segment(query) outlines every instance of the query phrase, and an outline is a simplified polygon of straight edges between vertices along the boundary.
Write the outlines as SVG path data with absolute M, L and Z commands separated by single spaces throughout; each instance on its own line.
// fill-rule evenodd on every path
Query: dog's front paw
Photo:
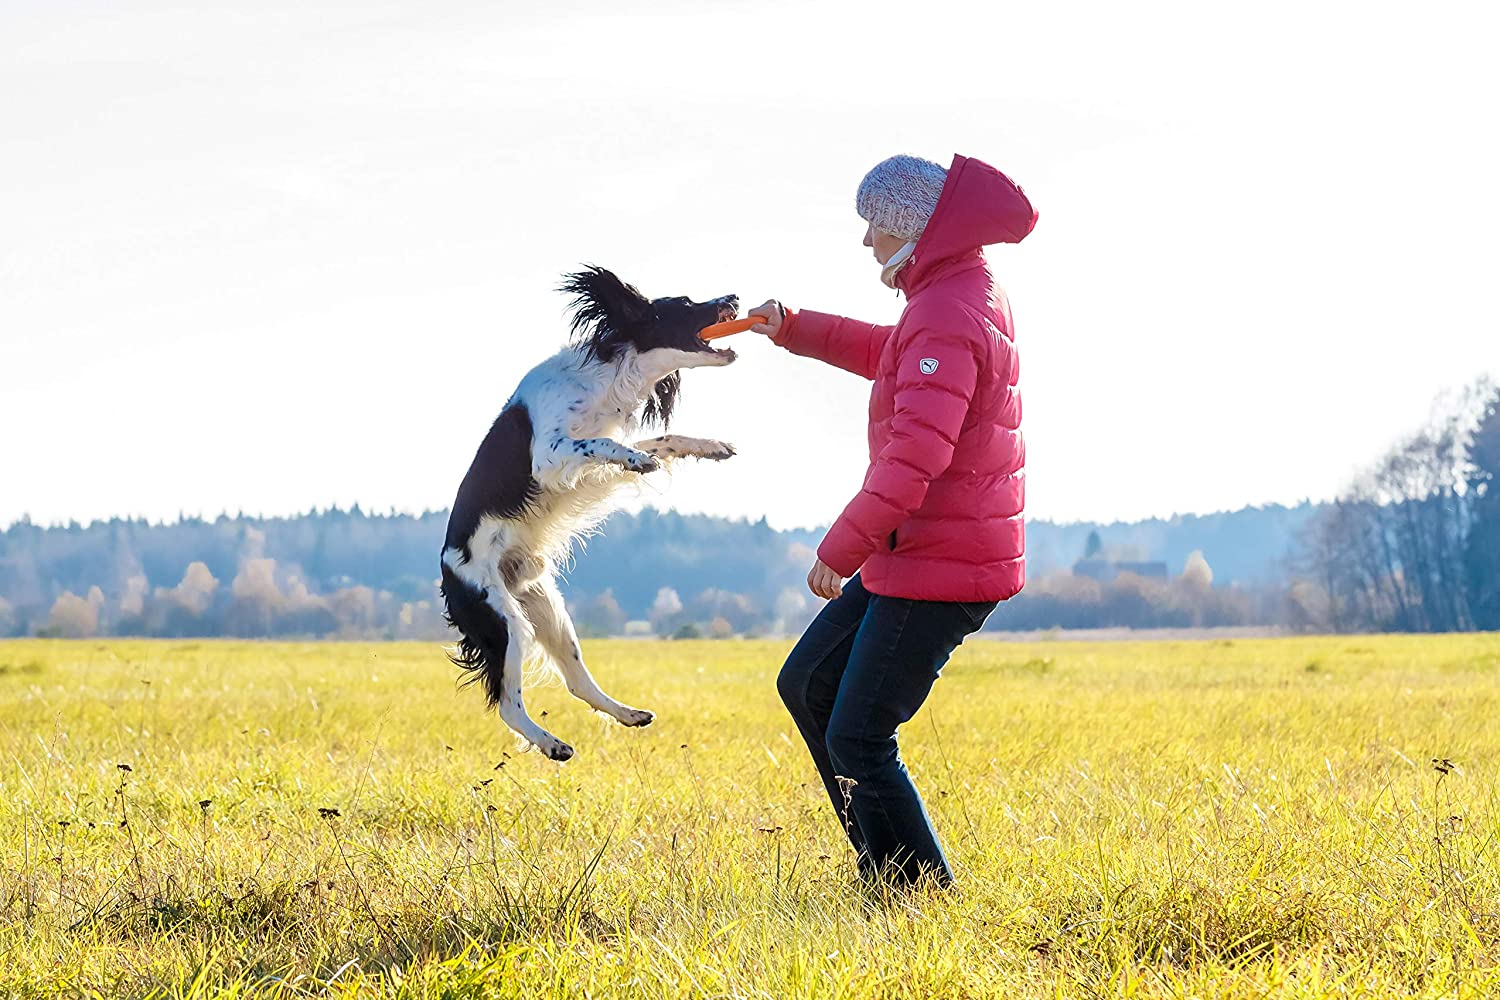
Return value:
M 552 760 L 559 762 L 566 762 L 574 756 L 575 752 L 571 746 L 559 740 L 553 740 L 547 744 L 538 746 L 545 756 Z
M 646 474 L 656 471 L 661 468 L 661 461 L 654 456 L 643 453 L 631 456 L 626 460 L 625 467 L 630 471 L 642 474 Z
M 707 445 L 697 456 L 702 459 L 716 461 L 722 461 L 737 455 L 737 450 L 733 445 L 726 442 L 716 441 L 709 441 Z

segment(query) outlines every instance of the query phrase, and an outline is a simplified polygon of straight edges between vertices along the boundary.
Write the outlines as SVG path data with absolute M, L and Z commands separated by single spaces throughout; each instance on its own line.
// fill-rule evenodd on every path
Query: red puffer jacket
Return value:
M 869 446 L 871 460 L 861 492 L 849 503 L 818 549 L 822 561 L 846 578 L 861 570 L 863 585 L 875 594 L 923 600 L 992 601 L 1013 597 L 1024 586 L 1024 461 L 1017 354 L 1008 302 L 993 280 L 981 248 L 992 243 L 1018 242 L 1031 232 L 1038 216 L 1021 189 L 1000 172 L 978 160 L 956 156 L 929 225 L 896 280 L 908 302 L 896 326 L 878 326 L 806 310 L 788 314 L 774 340 L 783 347 L 874 380 L 870 403 Z

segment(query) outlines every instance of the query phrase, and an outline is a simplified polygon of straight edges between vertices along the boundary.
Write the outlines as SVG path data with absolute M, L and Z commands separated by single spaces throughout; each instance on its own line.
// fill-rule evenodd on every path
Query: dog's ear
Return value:
M 653 388 L 652 394 L 646 401 L 641 423 L 647 427 L 659 424 L 665 429 L 669 424 L 680 391 L 681 381 L 680 372 L 674 371 L 658 381 Z
M 583 270 L 565 276 L 558 290 L 571 296 L 572 330 L 575 341 L 592 357 L 609 362 L 627 341 L 629 332 L 652 317 L 652 304 L 635 287 L 623 282 L 613 272 L 588 264 Z

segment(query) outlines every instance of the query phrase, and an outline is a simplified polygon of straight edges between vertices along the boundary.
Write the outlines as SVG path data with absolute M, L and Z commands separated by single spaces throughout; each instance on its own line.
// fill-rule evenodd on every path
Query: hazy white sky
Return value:
M 978 155 L 1019 180 L 1042 214 L 1025 244 L 992 250 L 992 266 L 1012 296 L 1023 362 L 1031 515 L 1055 519 L 1128 518 L 1325 496 L 1427 413 L 1432 395 L 1499 366 L 1500 174 L 1494 4 L 1164 3 L 617 3 L 71 3 L 0 0 L 0 522 L 229 511 L 283 513 L 336 503 L 382 510 L 445 507 L 488 425 L 524 370 L 557 348 L 565 332 L 557 275 L 586 260 L 611 267 L 652 295 L 766 297 L 889 323 L 902 303 L 878 282 L 852 202 L 862 172 L 888 154 Z M 652 502 L 800 525 L 829 520 L 858 488 L 864 467 L 865 383 L 742 336 L 737 366 L 687 375 L 677 430 L 735 441 L 742 455 L 723 466 L 685 467 Z

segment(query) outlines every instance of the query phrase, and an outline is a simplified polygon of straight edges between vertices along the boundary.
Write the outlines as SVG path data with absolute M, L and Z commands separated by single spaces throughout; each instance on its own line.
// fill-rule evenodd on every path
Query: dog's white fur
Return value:
M 505 619 L 508 629 L 503 692 L 498 704 L 499 715 L 519 736 L 555 760 L 569 760 L 574 749 L 538 725 L 526 712 L 522 689 L 523 667 L 529 662 L 549 660 L 556 665 L 572 695 L 626 725 L 639 726 L 652 722 L 653 713 L 623 705 L 601 690 L 584 663 L 578 640 L 555 578 L 574 541 L 598 525 L 610 512 L 612 499 L 634 478 L 685 456 L 723 461 L 734 454 L 733 447 L 720 441 L 669 435 L 623 444 L 639 430 L 642 409 L 658 381 L 676 371 L 698 367 L 721 367 L 734 361 L 733 353 L 654 349 L 641 353 L 628 346 L 612 363 L 589 358 L 583 348 L 568 348 L 526 374 L 512 399 L 525 405 L 532 421 L 531 471 L 540 493 L 519 517 L 484 516 L 468 541 L 469 559 L 458 548 L 446 547 L 441 559 L 460 579 L 483 591 L 491 608 Z

